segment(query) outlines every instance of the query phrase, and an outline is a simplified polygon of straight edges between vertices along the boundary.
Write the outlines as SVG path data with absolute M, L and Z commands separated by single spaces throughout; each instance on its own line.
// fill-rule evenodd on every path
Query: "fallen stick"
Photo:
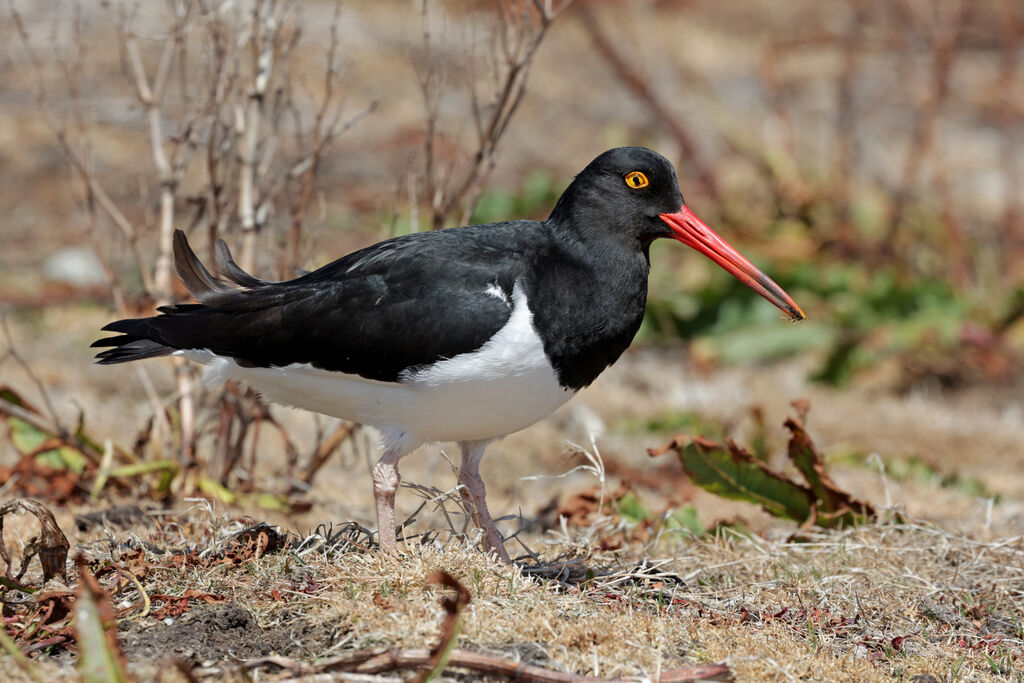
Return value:
M 303 675 L 342 671 L 369 674 L 375 674 L 404 669 L 419 669 L 429 665 L 432 655 L 429 649 L 400 649 L 374 648 L 347 653 L 311 664 L 306 664 L 287 657 L 269 656 L 247 661 L 243 665 L 245 669 L 254 669 L 272 665 Z M 599 678 L 557 671 L 503 657 L 461 650 L 452 650 L 446 667 L 466 669 L 478 673 L 505 676 L 518 681 L 535 681 L 539 683 L 613 683 L 642 680 L 641 676 L 615 679 Z M 655 683 L 683 683 L 693 681 L 733 681 L 732 673 L 727 665 L 719 663 L 698 665 L 662 671 L 659 677 L 650 679 Z

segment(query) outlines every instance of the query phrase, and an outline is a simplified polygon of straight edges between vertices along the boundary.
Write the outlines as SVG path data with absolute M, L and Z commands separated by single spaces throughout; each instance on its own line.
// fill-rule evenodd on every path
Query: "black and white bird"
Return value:
M 461 451 L 460 487 L 489 550 L 510 561 L 486 505 L 479 465 L 488 444 L 543 419 L 591 383 L 626 350 L 640 326 L 645 311 L 651 242 L 672 237 L 704 254 L 798 321 L 806 317 L 793 300 L 777 285 L 706 226 L 684 203 L 674 168 L 663 156 L 646 149 L 626 146 L 600 154 L 573 180 L 545 221 L 519 220 L 406 235 L 369 246 L 295 279 L 282 282 L 261 281 L 236 266 L 223 242 L 217 243 L 215 277 L 202 265 L 179 230 L 174 239 L 176 270 L 197 303 L 161 307 L 158 316 L 117 321 L 102 328 L 121 334 L 97 341 L 99 363 L 112 364 L 172 354 L 206 365 L 205 381 L 240 380 L 271 401 L 373 426 L 381 432 L 383 453 L 372 471 L 381 549 L 396 550 L 394 504 L 401 458 L 428 442 L 457 442 Z

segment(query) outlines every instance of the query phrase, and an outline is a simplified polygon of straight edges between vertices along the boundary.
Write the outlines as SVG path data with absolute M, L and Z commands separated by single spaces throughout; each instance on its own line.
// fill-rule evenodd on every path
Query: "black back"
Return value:
M 524 288 L 538 333 L 562 385 L 576 390 L 590 383 L 628 347 L 642 320 L 645 305 L 651 240 L 671 234 L 657 214 L 677 211 L 682 203 L 674 169 L 663 157 L 643 148 L 619 148 L 600 155 L 575 178 L 545 222 L 515 221 L 408 235 L 372 245 L 294 280 L 274 283 L 255 279 L 236 266 L 222 243 L 217 249 L 217 278 L 204 269 L 180 232 L 175 239 L 176 268 L 199 303 L 165 307 L 157 317 L 114 322 L 104 328 L 122 334 L 95 342 L 94 346 L 113 347 L 99 354 L 100 363 L 117 363 L 169 353 L 177 349 L 206 349 L 248 365 L 267 367 L 303 363 L 383 381 L 396 381 L 406 371 L 479 348 L 508 321 L 513 288 L 517 282 Z M 640 189 L 627 185 L 623 178 L 635 170 L 644 173 L 650 184 Z M 496 285 L 505 295 L 506 301 L 486 291 Z

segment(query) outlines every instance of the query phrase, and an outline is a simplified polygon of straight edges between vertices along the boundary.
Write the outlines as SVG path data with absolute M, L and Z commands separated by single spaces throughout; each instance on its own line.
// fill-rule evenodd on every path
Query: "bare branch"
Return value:
M 883 255 L 895 254 L 895 241 L 899 233 L 905 207 L 910 199 L 922 165 L 932 149 L 939 114 L 949 92 L 949 77 L 956 54 L 956 45 L 964 9 L 963 2 L 956 0 L 949 10 L 944 11 L 937 19 L 937 25 L 931 30 L 931 61 L 930 86 L 925 102 L 917 111 L 913 136 L 905 156 L 902 174 L 887 210 L 887 233 L 878 246 Z
M 240 266 L 251 272 L 255 265 L 255 241 L 259 229 L 255 180 L 259 137 L 268 85 L 274 68 L 274 36 L 278 28 L 277 0 L 257 0 L 253 7 L 251 31 L 251 43 L 253 55 L 252 73 L 245 107 L 236 104 L 236 132 L 239 142 L 240 172 L 239 181 L 238 214 L 243 232 Z
M 578 10 L 578 15 L 599 52 L 627 88 L 643 101 L 669 134 L 673 137 L 683 153 L 685 162 L 693 168 L 704 190 L 712 200 L 718 202 L 719 198 L 718 184 L 710 165 L 703 161 L 702 156 L 693 138 L 679 120 L 657 96 L 645 78 L 620 55 L 617 48 L 604 32 L 590 10 L 585 5 Z
M 433 58 L 427 2 L 422 3 L 424 49 L 427 55 L 425 68 L 418 72 L 426 110 L 424 152 L 424 179 L 425 193 L 431 207 L 431 228 L 436 229 L 444 227 L 452 213 L 462 205 L 461 222 L 468 222 L 487 177 L 495 165 L 497 148 L 524 96 L 530 67 L 535 55 L 553 20 L 570 2 L 562 2 L 556 10 L 550 2 L 521 4 L 518 13 L 501 1 L 494 3 L 497 20 L 493 30 L 497 84 L 488 104 L 481 104 L 478 92 L 472 88 L 472 111 L 477 133 L 476 151 L 472 154 L 458 180 L 453 183 L 455 166 L 453 162 L 444 169 L 438 169 L 439 122 L 438 101 L 441 79 L 440 64 Z
M 144 290 L 149 294 L 153 292 L 154 284 L 138 243 L 138 235 L 134 225 L 117 206 L 97 178 L 88 159 L 70 140 L 67 126 L 59 120 L 50 105 L 45 86 L 44 70 L 40 59 L 31 46 L 28 33 L 20 15 L 15 8 L 12 0 L 8 0 L 8 6 L 24 51 L 29 60 L 33 76 L 30 82 L 24 84 L 32 93 L 45 123 L 54 136 L 79 179 L 86 187 L 90 195 L 122 234 L 132 252 L 137 265 Z

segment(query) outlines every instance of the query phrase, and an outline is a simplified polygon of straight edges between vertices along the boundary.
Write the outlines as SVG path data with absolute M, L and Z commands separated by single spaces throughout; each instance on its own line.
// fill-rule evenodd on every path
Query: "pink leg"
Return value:
M 400 476 L 397 465 L 403 454 L 399 449 L 388 448 L 374 466 L 373 471 L 373 479 L 378 529 L 379 546 L 382 551 L 389 553 L 397 553 L 395 513 L 395 496 L 400 480 Z
M 458 479 L 463 498 L 472 512 L 475 524 L 484 531 L 484 541 L 488 550 L 496 553 L 503 562 L 511 564 L 511 560 L 505 549 L 503 540 L 496 528 L 488 510 L 485 499 L 486 493 L 484 483 L 479 473 L 479 464 L 485 449 L 491 441 L 475 441 L 459 443 L 462 454 L 462 460 Z

